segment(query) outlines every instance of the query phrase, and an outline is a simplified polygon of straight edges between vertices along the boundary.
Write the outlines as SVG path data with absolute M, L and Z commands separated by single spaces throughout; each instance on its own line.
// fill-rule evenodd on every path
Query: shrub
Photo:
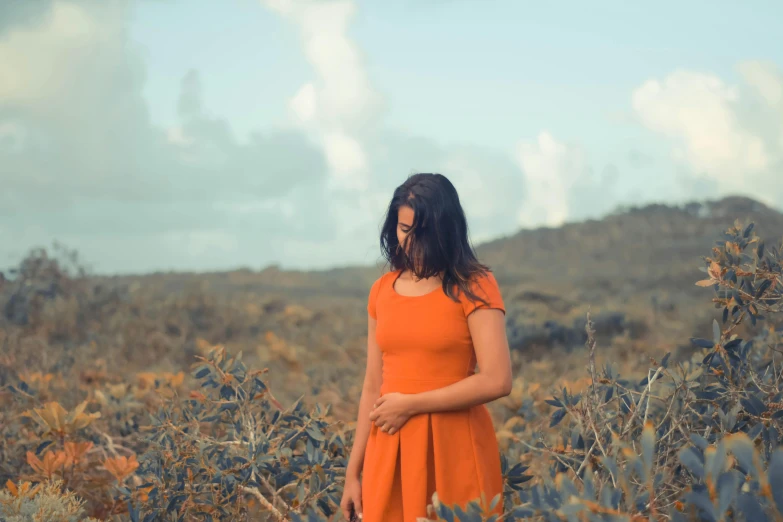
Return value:
M 99 522 L 95 519 L 84 516 L 83 502 L 71 492 L 67 491 L 63 492 L 61 481 L 49 481 L 33 486 L 30 482 L 16 483 L 9 481 L 5 490 L 0 490 L 0 520 L 7 522 L 33 522 L 48 521 L 83 522 Z
M 515 517 L 539 515 L 547 520 L 577 520 L 583 511 L 592 520 L 672 519 L 723 520 L 727 517 L 751 521 L 783 518 L 783 453 L 778 447 L 783 420 L 783 393 L 778 331 L 755 328 L 781 312 L 781 248 L 767 248 L 753 233 L 753 223 L 743 227 L 736 223 L 705 259 L 708 278 L 695 284 L 715 290 L 714 306 L 722 311 L 721 322 L 713 321 L 713 339 L 691 338 L 693 345 L 703 350 L 691 359 L 673 365 L 668 354 L 654 363 L 641 381 L 633 382 L 616 375 L 608 365 L 598 375 L 594 361 L 595 344 L 588 315 L 588 346 L 592 384 L 582 395 L 570 395 L 567 388 L 547 402 L 557 409 L 551 415 L 550 428 L 562 424 L 562 446 L 558 450 L 539 441 L 528 449 L 551 456 L 552 471 L 533 487 L 522 492 Z M 737 333 L 744 325 L 747 332 L 758 330 L 752 338 L 743 338 Z
M 753 232 L 753 225 L 734 224 L 704 259 L 707 278 L 695 284 L 713 291 L 712 301 L 720 317 L 712 322 L 711 338 L 691 338 L 695 352 L 687 357 L 677 353 L 651 359 L 645 376 L 621 376 L 613 365 L 596 366 L 595 324 L 588 312 L 585 323 L 587 371 L 583 388 L 564 387 L 545 402 L 554 410 L 542 417 L 543 399 L 539 383 L 530 383 L 516 395 L 517 415 L 503 424 L 497 435 L 507 447 L 501 461 L 506 486 L 502 497 L 473 499 L 466 507 L 443 505 L 434 494 L 429 517 L 443 521 L 493 521 L 486 508 L 503 502 L 506 520 L 526 518 L 551 521 L 722 520 L 783 520 L 783 450 L 779 448 L 783 423 L 783 398 L 780 332 L 775 323 L 783 309 L 783 273 L 780 247 L 767 247 Z M 303 396 L 286 408 L 272 395 L 265 370 L 253 371 L 219 345 L 204 351 L 192 372 L 195 388 L 185 392 L 182 373 L 138 373 L 139 384 L 111 382 L 100 369 L 84 382 L 89 399 L 68 410 L 56 402 L 55 375 L 35 372 L 6 387 L 21 415 L 10 415 L 0 425 L 1 472 L 22 467 L 21 477 L 30 483 L 10 484 L 0 496 L 1 519 L 26 520 L 32 505 L 57 505 L 66 521 L 87 514 L 128 518 L 135 522 L 158 520 L 286 520 L 316 522 L 336 519 L 347 457 L 354 433 L 331 421 L 330 406 L 304 407 Z M 82 303 L 68 310 L 77 318 Z M 13 290 L 27 303 L 20 286 Z
M 193 371 L 201 389 L 192 391 L 187 399 L 171 402 L 153 416 L 149 437 L 150 449 L 142 458 L 139 474 L 148 480 L 138 488 L 145 493 L 135 505 L 130 490 L 123 490 L 132 506 L 131 513 L 135 519 L 156 520 L 172 511 L 185 518 L 238 520 L 262 510 L 271 513 L 274 520 L 290 520 L 291 516 L 313 507 L 328 517 L 339 507 L 341 488 L 340 476 L 344 473 L 346 458 L 346 440 L 343 434 L 329 425 L 326 419 L 329 409 L 318 406 L 307 412 L 300 401 L 285 409 L 274 397 L 261 377 L 265 371 L 248 371 L 239 355 L 229 358 L 224 347 L 220 346 L 201 359 L 203 363 Z

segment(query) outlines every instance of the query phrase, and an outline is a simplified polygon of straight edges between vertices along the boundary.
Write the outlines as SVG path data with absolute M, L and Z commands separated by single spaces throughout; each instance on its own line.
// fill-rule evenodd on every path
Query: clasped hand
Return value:
M 369 418 L 381 431 L 392 434 L 398 431 L 407 421 L 412 416 L 411 401 L 412 394 L 406 394 L 395 392 L 383 395 L 377 399 L 369 416 Z

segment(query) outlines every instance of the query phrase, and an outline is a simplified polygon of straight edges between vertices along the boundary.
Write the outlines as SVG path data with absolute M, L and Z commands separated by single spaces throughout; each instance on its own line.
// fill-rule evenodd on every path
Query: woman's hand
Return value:
M 411 399 L 414 394 L 406 394 L 394 392 L 383 395 L 377 399 L 369 416 L 369 417 L 381 431 L 392 434 L 398 431 L 414 413 Z
M 340 505 L 345 520 L 352 522 L 355 520 L 361 520 L 363 515 L 362 508 L 362 495 L 360 478 L 356 477 L 348 476 L 345 481 L 342 499 Z M 351 517 L 352 510 L 355 513 L 357 518 L 353 519 Z

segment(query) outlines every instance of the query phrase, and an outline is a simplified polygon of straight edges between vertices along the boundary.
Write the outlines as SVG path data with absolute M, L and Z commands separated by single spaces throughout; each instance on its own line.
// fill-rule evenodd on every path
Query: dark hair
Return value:
M 491 271 L 489 267 L 479 262 L 468 238 L 468 225 L 455 187 L 445 176 L 435 173 L 416 173 L 409 176 L 394 192 L 381 230 L 380 243 L 383 255 L 393 271 L 405 268 L 412 272 L 419 279 L 431 277 L 443 273 L 442 291 L 454 301 L 458 301 L 458 295 L 451 291 L 455 286 L 472 301 L 479 300 L 487 306 L 487 301 L 469 290 L 470 281 L 474 277 Z M 410 245 L 410 256 L 405 253 L 406 245 L 400 245 L 397 237 L 398 210 L 405 205 L 414 210 L 414 220 L 404 242 Z M 420 267 L 414 266 L 414 257 L 419 259 Z

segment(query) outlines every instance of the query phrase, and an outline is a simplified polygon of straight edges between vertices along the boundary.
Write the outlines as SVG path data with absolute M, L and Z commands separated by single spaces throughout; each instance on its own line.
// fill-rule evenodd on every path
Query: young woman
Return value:
M 381 250 L 392 268 L 373 283 L 368 296 L 368 354 L 354 445 L 350 456 L 341 507 L 345 516 L 369 522 L 415 522 L 418 517 L 427 517 L 426 507 L 436 490 L 442 503 L 465 505 L 483 494 L 488 504 L 503 489 L 500 456 L 492 420 L 485 403 L 509 394 L 512 384 L 510 357 L 505 328 L 505 308 L 496 280 L 488 267 L 480 263 L 469 243 L 467 223 L 456 190 L 449 180 L 440 174 L 413 174 L 394 191 L 381 234 Z M 493 512 L 501 515 L 503 506 L 502 498 Z

